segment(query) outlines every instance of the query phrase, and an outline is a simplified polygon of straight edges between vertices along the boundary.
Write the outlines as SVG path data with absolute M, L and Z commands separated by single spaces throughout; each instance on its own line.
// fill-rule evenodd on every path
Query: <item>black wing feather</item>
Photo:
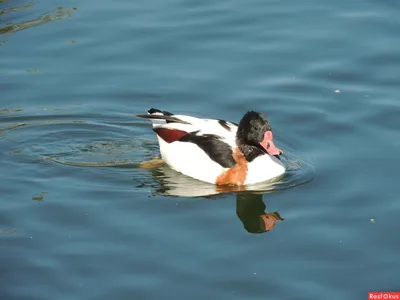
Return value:
M 231 147 L 226 143 L 221 140 L 218 136 L 212 134 L 198 135 L 195 134 L 199 131 L 188 133 L 182 137 L 181 137 L 179 141 L 184 142 L 190 142 L 195 144 L 203 150 L 211 159 L 225 168 L 229 168 L 233 167 L 236 163 L 233 157 L 233 152 Z

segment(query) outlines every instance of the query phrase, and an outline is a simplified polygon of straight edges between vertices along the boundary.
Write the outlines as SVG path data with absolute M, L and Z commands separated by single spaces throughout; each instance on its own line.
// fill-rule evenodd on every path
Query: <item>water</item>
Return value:
M 107 2 L 70 0 L 44 1 L 2 0 L 0 4 L 0 191 L 0 252 L 1 266 L 0 299 L 359 299 L 367 299 L 367 291 L 399 290 L 399 186 L 397 182 L 399 162 L 400 67 L 398 2 L 394 1 L 188 1 Z M 154 169 L 140 169 L 139 164 L 158 155 L 156 139 L 147 122 L 133 116 L 154 107 L 180 113 L 238 121 L 247 109 L 262 111 L 270 118 L 277 146 L 291 154 L 284 157 L 290 171 L 276 183 L 260 185 L 252 191 L 219 190 L 176 173 L 165 166 Z M 265 214 L 269 221 L 268 231 L 259 215 Z

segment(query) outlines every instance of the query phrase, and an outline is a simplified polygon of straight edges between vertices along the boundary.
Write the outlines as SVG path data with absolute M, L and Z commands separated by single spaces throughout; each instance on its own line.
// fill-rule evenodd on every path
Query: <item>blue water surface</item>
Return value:
M 361 0 L 340 1 L 316 0 L 183 1 L 176 0 L 122 1 L 84 0 L 1 0 L 0 8 L 0 299 L 59 299 L 367 299 L 367 291 L 400 291 L 398 271 L 400 266 L 399 201 L 400 98 L 399 3 L 395 1 Z M 141 163 L 159 155 L 157 140 L 148 122 L 134 117 L 152 107 L 197 116 L 238 121 L 247 110 L 264 111 L 272 124 L 276 145 L 284 150 L 288 172 L 275 183 L 266 183 L 247 191 L 221 190 L 176 173 L 166 166 L 143 170 Z M 273 221 L 268 228 L 265 218 Z

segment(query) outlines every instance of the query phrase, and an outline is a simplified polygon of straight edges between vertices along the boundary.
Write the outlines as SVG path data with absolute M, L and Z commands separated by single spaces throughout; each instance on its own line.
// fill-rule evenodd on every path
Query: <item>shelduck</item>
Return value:
M 245 114 L 238 124 L 223 120 L 198 118 L 191 116 L 173 114 L 167 111 L 151 108 L 147 114 L 140 114 L 136 117 L 152 119 L 153 129 L 157 136 L 162 159 L 173 169 L 187 176 L 216 185 L 235 185 L 239 186 L 253 184 L 269 180 L 279 176 L 285 172 L 285 168 L 279 157 L 283 152 L 274 145 L 273 135 L 269 121 L 262 113 L 250 111 Z

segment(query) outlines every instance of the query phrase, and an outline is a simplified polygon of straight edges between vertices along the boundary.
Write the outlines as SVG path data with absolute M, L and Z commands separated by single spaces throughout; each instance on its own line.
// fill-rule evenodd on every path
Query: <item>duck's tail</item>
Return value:
M 191 124 L 174 116 L 173 114 L 167 111 L 162 111 L 158 109 L 152 108 L 150 109 L 149 109 L 147 114 L 139 114 L 135 117 L 151 119 L 154 127 L 154 125 L 161 125 L 167 123 L 174 123 Z

